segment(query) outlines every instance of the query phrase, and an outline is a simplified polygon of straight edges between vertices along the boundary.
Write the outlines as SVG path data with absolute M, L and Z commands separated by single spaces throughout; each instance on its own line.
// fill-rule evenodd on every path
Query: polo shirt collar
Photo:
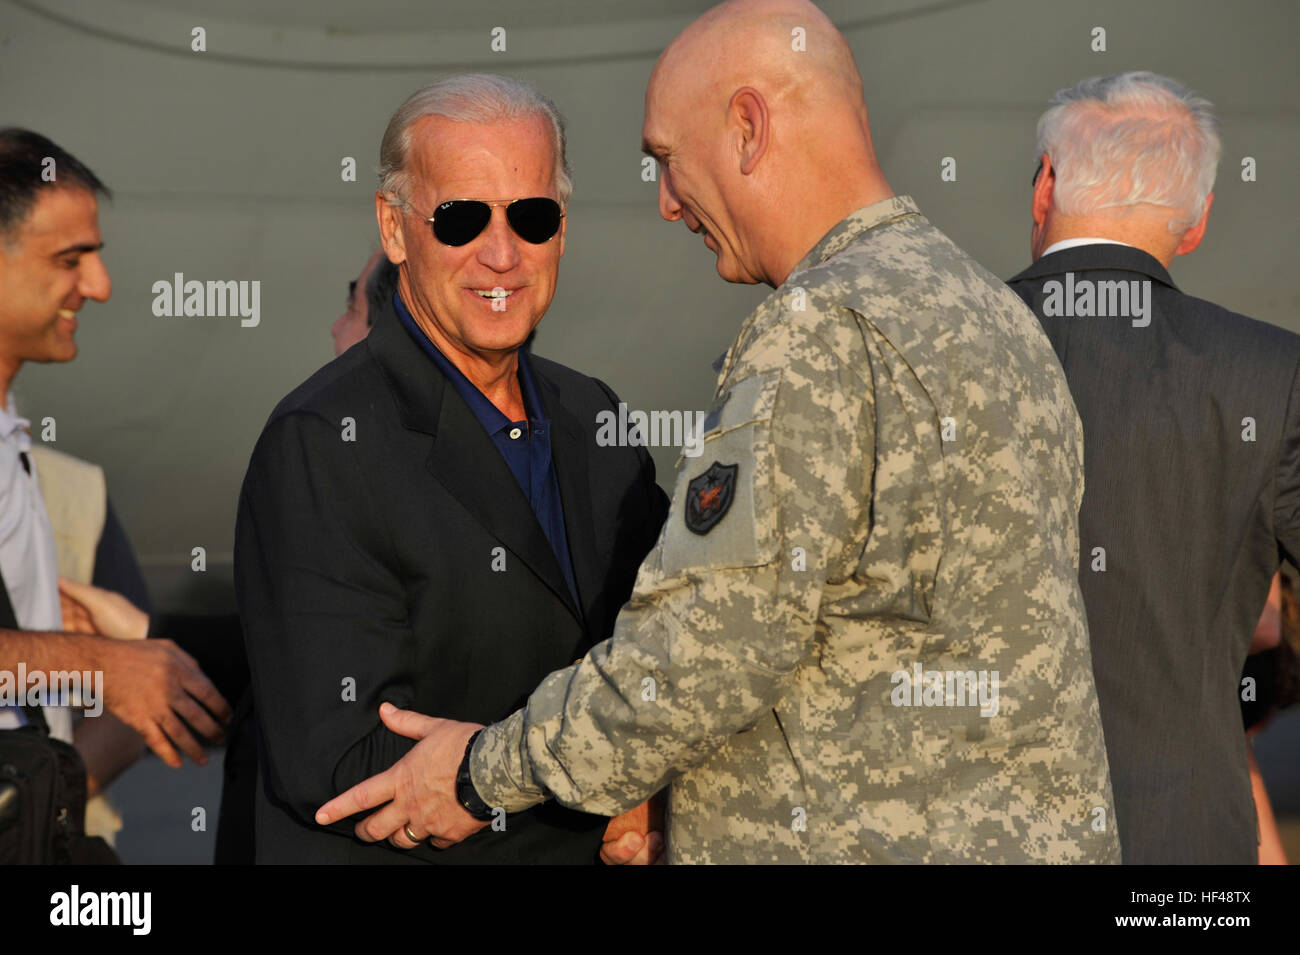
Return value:
M 494 435 L 514 423 L 489 400 L 432 341 L 414 319 L 402 300 L 399 292 L 395 292 L 393 301 L 399 318 L 410 335 L 448 379 L 489 434 Z M 537 389 L 527 352 L 521 348 L 517 351 L 518 371 L 527 416 L 531 427 L 548 424 L 548 420 Z

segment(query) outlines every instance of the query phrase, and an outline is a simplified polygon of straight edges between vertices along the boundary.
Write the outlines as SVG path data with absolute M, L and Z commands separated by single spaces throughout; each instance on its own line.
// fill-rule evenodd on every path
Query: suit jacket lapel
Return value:
M 390 302 L 374 319 L 366 342 L 394 396 L 404 428 L 432 435 L 433 445 L 426 462 L 429 471 L 481 524 L 553 591 L 575 617 L 581 621 L 556 557 L 528 501 L 505 460 L 480 423 L 447 380 L 407 333 Z M 490 555 L 466 555 L 467 559 L 490 560 Z
M 598 614 L 597 601 L 603 593 L 602 580 L 603 570 L 597 553 L 590 491 L 587 437 L 576 416 L 560 402 L 557 388 L 541 374 L 535 362 L 532 370 L 539 383 L 546 412 L 551 421 L 552 459 L 556 472 L 572 566 L 579 597 L 585 611 L 584 626 Z
M 436 439 L 427 462 L 429 469 L 441 484 L 492 534 L 539 577 L 580 621 L 560 566 L 528 500 L 500 452 L 459 395 L 446 383 Z M 430 373 L 437 374 L 431 363 Z

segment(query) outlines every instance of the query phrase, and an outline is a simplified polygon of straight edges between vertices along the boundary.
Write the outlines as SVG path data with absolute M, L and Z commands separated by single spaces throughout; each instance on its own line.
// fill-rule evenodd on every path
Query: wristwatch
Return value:
M 456 797 L 462 808 L 474 818 L 481 821 L 493 820 L 493 810 L 481 798 L 474 787 L 470 774 L 470 756 L 475 742 L 482 731 L 478 730 L 470 737 L 466 747 L 464 756 L 456 777 Z

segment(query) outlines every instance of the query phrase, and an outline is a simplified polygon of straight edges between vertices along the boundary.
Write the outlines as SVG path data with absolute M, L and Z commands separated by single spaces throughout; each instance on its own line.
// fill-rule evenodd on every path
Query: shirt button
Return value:
M 510 439 L 518 439 L 522 433 L 521 429 L 517 428 L 512 428 L 509 433 Z

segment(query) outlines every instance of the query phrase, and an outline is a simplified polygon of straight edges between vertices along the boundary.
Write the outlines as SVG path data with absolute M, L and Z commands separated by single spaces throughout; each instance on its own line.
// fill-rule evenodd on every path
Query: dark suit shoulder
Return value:
M 561 404 L 578 419 L 589 440 L 596 440 L 599 416 L 604 411 L 617 411 L 620 401 L 618 395 L 603 381 L 540 356 L 530 355 L 535 374 L 549 384 Z M 638 564 L 657 536 L 668 509 L 668 499 L 657 483 L 654 461 L 644 445 L 629 445 L 607 450 L 615 452 L 602 454 L 605 462 L 624 461 L 639 472 L 639 479 L 647 494 L 647 538 L 633 546 Z
M 1156 259 L 1139 249 L 1104 245 L 1093 245 L 1063 250 L 1043 257 L 1006 283 L 1038 316 L 1063 362 L 1067 339 L 1072 349 L 1087 341 L 1100 345 L 1107 337 L 1118 336 L 1117 341 L 1132 333 L 1146 334 L 1143 329 L 1129 330 L 1126 323 L 1108 324 L 1103 320 L 1044 314 L 1048 283 L 1061 281 L 1065 273 L 1072 273 L 1074 282 L 1150 279 L 1152 304 L 1155 314 L 1163 317 L 1155 338 L 1167 346 L 1175 340 L 1192 349 L 1181 351 L 1185 358 L 1198 355 L 1220 370 L 1250 368 L 1260 371 L 1268 369 L 1289 379 L 1300 362 L 1300 336 L 1279 326 L 1243 315 L 1210 301 L 1183 293 Z M 1278 381 L 1270 375 L 1269 388 L 1277 388 Z
M 355 413 L 360 398 L 369 401 L 383 392 L 383 379 L 371 353 L 363 341 L 321 367 L 281 399 L 269 416 L 265 427 L 269 427 L 279 419 L 297 413 L 320 416 L 333 422 L 350 409 Z
M 578 409 L 616 407 L 618 399 L 612 390 L 600 380 L 556 362 L 536 355 L 530 355 L 530 360 L 536 373 L 556 387 L 562 401 L 567 405 Z
M 1200 354 L 1203 365 L 1213 369 L 1212 377 L 1230 381 L 1232 388 L 1271 394 L 1287 391 L 1300 364 L 1300 336 L 1282 327 L 1235 312 L 1213 302 L 1186 294 L 1174 287 L 1157 285 L 1153 294 L 1155 315 L 1164 315 L 1168 332 L 1162 339 L 1183 342 L 1182 355 Z
M 1272 363 L 1279 361 L 1293 364 L 1300 360 L 1300 335 L 1274 324 L 1237 313 L 1215 303 L 1174 290 L 1169 290 L 1174 306 L 1182 315 L 1194 317 L 1205 325 L 1205 330 L 1235 348 L 1251 349 L 1252 357 Z

